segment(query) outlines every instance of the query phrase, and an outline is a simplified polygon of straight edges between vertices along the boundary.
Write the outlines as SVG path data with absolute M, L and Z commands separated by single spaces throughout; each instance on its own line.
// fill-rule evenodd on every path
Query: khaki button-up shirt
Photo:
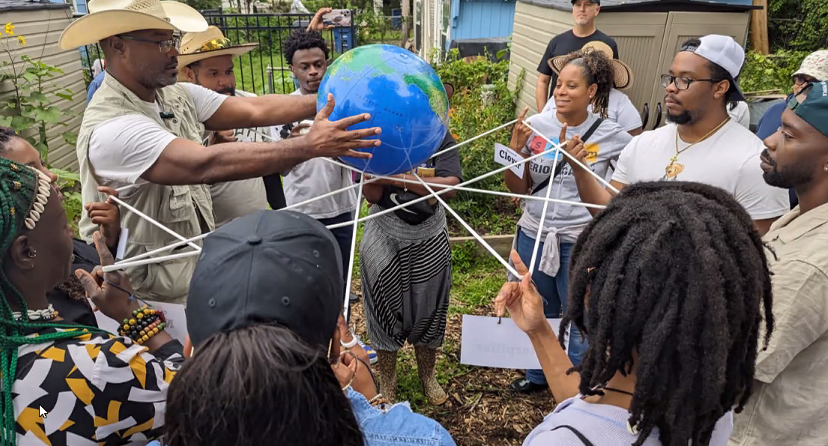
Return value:
M 772 275 L 774 328 L 767 350 L 760 350 L 757 360 L 754 391 L 744 411 L 734 417 L 734 427 L 729 446 L 828 446 L 828 275 L 828 203 L 801 215 L 798 207 L 779 219 L 764 238 Z

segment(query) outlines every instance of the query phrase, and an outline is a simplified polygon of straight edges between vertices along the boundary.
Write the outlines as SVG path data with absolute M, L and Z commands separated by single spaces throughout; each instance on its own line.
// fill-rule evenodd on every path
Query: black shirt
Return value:
M 613 58 L 618 59 L 619 55 L 618 51 L 617 44 L 611 37 L 600 31 L 596 30 L 592 35 L 585 37 L 576 37 L 571 29 L 558 35 L 551 39 L 541 60 L 538 67 L 538 72 L 552 77 L 550 82 L 551 90 L 556 86 L 557 76 L 552 70 L 548 63 L 549 59 L 554 57 L 568 54 L 581 49 L 586 44 L 593 41 L 600 41 L 609 45 L 613 52 Z

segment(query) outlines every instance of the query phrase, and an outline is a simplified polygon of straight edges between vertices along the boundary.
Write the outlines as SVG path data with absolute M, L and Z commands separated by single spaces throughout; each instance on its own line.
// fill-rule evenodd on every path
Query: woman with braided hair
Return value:
M 525 109 L 515 127 L 510 145 L 513 150 L 525 157 L 553 148 L 543 137 L 555 142 L 578 136 L 588 141 L 587 148 L 589 155 L 584 162 L 598 175 L 606 177 L 612 161 L 616 160 L 632 137 L 615 122 L 606 119 L 610 91 L 614 83 L 615 65 L 602 51 L 588 48 L 551 59 L 550 64 L 559 75 L 552 95 L 556 106 L 550 110 L 531 117 L 525 121 L 541 134 L 536 134 L 524 123 Z M 528 200 L 523 205 L 523 214 L 518 223 L 514 247 L 524 263 L 528 265 L 533 255 L 542 215 L 546 213 L 537 250 L 537 260 L 532 274 L 543 299 L 547 317 L 555 318 L 567 313 L 566 301 L 570 253 L 577 237 L 591 219 L 590 213 L 582 206 L 550 202 L 546 208 L 542 201 Z M 510 170 L 505 171 L 505 183 L 512 192 L 577 202 L 581 202 L 572 168 L 563 161 L 563 154 L 558 153 L 557 164 L 550 154 L 527 163 L 526 174 L 520 177 Z M 528 370 L 525 377 L 515 380 L 510 387 L 513 391 L 525 393 L 547 389 L 542 370 Z M 579 332 L 573 328 L 568 352 L 573 363 L 579 364 L 585 348 Z
M 724 190 L 694 182 L 639 183 L 623 189 L 581 234 L 573 250 L 568 314 L 564 317 L 558 339 L 544 316 L 540 296 L 518 255 L 511 253 L 523 281 L 504 284 L 495 302 L 497 315 L 508 310 L 516 324 L 529 335 L 558 406 L 526 439 L 523 446 L 560 445 L 633 446 L 725 446 L 732 429 L 732 410 L 741 411 L 751 393 L 760 336 L 766 346 L 773 328 L 771 282 L 763 243 L 747 212 Z M 576 325 L 590 342 L 581 365 L 573 368 L 562 347 L 567 322 Z
M 93 311 L 87 301 L 83 287 L 78 279 L 73 275 L 47 293 L 47 299 L 60 313 L 63 319 L 83 325 L 96 326 L 97 322 Z M 10 128 L 0 126 L 0 157 L 35 168 L 45 174 L 54 183 L 58 177 L 46 168 L 38 151 L 27 141 Z M 112 202 L 102 202 L 87 204 L 86 209 L 90 214 L 94 223 L 101 226 L 106 244 L 112 251 L 116 248 L 120 235 L 120 217 L 119 208 Z M 76 238 L 73 240 L 75 258 L 74 269 L 83 269 L 90 273 L 99 263 L 98 255 L 94 246 L 90 246 L 83 241 Z M 117 196 L 117 192 L 107 187 L 102 187 L 98 190 Z
M 154 438 L 163 424 L 163 410 L 168 383 L 172 378 L 183 347 L 164 332 L 163 317 L 153 310 L 141 307 L 132 296 L 128 278 L 121 273 L 77 272 L 87 293 L 102 313 L 114 319 L 125 321 L 121 332 L 133 338 L 116 337 L 96 328 L 74 324 L 64 320 L 47 299 L 47 292 L 70 276 L 73 265 L 73 235 L 57 191 L 45 174 L 31 167 L 0 157 L 0 251 L 3 261 L 0 270 L 0 366 L 2 373 L 2 445 L 27 444 L 121 444 Z M 100 234 L 96 232 L 95 239 L 102 265 L 113 264 L 113 259 Z M 40 416 L 41 408 L 47 412 L 48 416 Z

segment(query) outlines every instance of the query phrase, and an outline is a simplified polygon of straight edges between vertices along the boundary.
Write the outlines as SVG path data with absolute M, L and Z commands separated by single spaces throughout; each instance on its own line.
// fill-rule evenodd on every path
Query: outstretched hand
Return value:
M 114 264 L 114 258 L 106 244 L 100 232 L 95 232 L 93 236 L 94 242 L 100 258 L 100 266 L 96 266 L 91 274 L 81 269 L 75 270 L 75 275 L 80 281 L 86 293 L 87 297 L 91 299 L 94 305 L 105 315 L 119 322 L 126 318 L 131 317 L 132 311 L 140 307 L 138 303 L 131 299 L 132 289 L 128 276 L 122 271 L 116 271 L 104 273 L 102 267 Z
M 316 152 L 316 157 L 326 157 L 335 158 L 345 156 L 359 158 L 371 158 L 370 153 L 356 151 L 356 149 L 377 147 L 381 144 L 379 140 L 367 140 L 367 138 L 381 134 L 381 129 L 377 127 L 358 130 L 348 130 L 348 128 L 371 119 L 370 114 L 365 114 L 344 118 L 337 121 L 330 121 L 330 116 L 334 109 L 334 98 L 332 94 L 328 94 L 328 101 L 325 107 L 319 111 L 309 132 L 302 138 L 307 138 L 308 145 Z
M 112 188 L 104 186 L 101 186 L 96 189 L 102 193 L 107 194 L 110 198 L 103 202 L 93 202 L 85 205 L 85 209 L 91 219 L 92 223 L 99 226 L 107 247 L 117 247 L 118 245 L 121 231 L 119 207 L 111 197 L 119 197 L 118 191 Z
M 549 327 L 544 311 L 542 299 L 526 267 L 515 250 L 512 250 L 510 257 L 515 266 L 516 271 L 522 278 L 520 282 L 508 282 L 503 285 L 495 300 L 495 315 L 501 318 L 507 309 L 514 323 L 525 333 L 530 334 Z

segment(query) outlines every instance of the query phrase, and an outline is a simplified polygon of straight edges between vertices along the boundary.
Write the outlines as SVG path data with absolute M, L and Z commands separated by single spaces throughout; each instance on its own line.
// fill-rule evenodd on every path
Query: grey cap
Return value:
M 213 334 L 261 323 L 278 325 L 292 330 L 308 343 L 327 348 L 334 332 L 344 303 L 344 288 L 341 254 L 333 234 L 322 224 L 313 218 L 297 212 L 266 210 L 235 219 L 205 238 L 203 249 L 191 281 L 186 311 L 187 326 L 194 348 Z

